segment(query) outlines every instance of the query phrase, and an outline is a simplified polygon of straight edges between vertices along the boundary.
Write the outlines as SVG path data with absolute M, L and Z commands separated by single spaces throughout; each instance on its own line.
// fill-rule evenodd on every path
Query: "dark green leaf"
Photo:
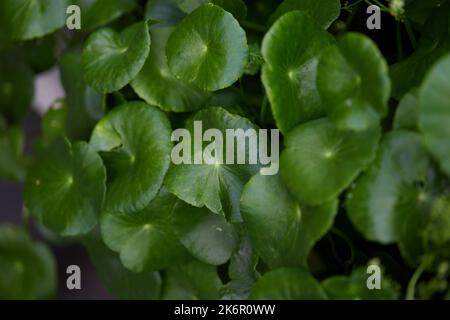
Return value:
M 77 0 L 77 3 L 80 7 L 82 15 L 81 22 L 81 26 L 83 30 L 87 30 L 95 28 L 106 24 L 116 19 L 124 14 L 129 12 L 136 8 L 135 0 L 117 0 L 113 1 L 109 0 Z
M 417 102 L 418 95 L 417 90 L 412 91 L 407 93 L 401 100 L 397 108 L 394 121 L 394 129 L 399 130 L 403 129 L 405 130 L 418 131 L 418 100 Z

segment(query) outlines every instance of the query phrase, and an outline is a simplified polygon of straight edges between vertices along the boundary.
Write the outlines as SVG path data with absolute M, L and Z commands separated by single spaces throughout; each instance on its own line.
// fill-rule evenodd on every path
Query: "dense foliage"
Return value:
M 438 299 L 449 298 L 450 221 L 450 0 L 339 1 L 335 0 L 116 0 L 1 0 L 0 11 L 0 178 L 24 183 L 24 221 L 32 220 L 48 242 L 78 241 L 85 246 L 105 286 L 116 298 L 165 299 Z M 279 128 L 281 135 L 279 175 L 261 175 L 259 164 L 175 164 L 171 162 L 172 130 L 179 128 L 193 129 L 195 121 L 202 121 L 204 129 Z M 31 239 L 26 227 L 4 225 L 0 227 L 0 298 L 44 299 L 56 295 L 55 261 L 47 245 Z M 57 64 L 67 97 L 55 103 L 42 118 L 42 135 L 33 142 L 33 153 L 25 154 L 24 118 L 29 111 L 33 95 L 33 76 Z M 366 7 L 377 3 L 383 12 L 381 30 L 368 31 Z M 366 266 L 377 263 L 383 271 L 381 290 L 368 290 Z M 81 7 L 81 30 L 66 29 L 66 9 L 73 2 Z M 388 35 L 385 39 L 372 39 L 376 32 Z

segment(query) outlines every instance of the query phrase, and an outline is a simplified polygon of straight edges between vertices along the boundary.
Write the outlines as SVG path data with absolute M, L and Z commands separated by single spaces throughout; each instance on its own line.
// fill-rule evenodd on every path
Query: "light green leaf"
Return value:
M 378 126 L 380 119 L 384 117 L 387 111 L 387 105 L 391 88 L 387 65 L 376 45 L 371 39 L 361 34 L 353 33 L 347 33 L 339 39 L 337 46 L 328 49 L 321 56 L 318 67 L 317 76 L 317 85 L 330 119 L 342 130 L 366 130 L 372 127 Z
M 201 108 L 205 103 L 209 97 L 209 93 L 201 90 L 194 85 L 174 77 L 171 73 L 168 67 L 165 53 L 166 43 L 174 28 L 166 27 L 161 28 L 154 28 L 151 30 L 152 42 L 150 53 L 144 66 L 136 78 L 132 81 L 131 85 L 137 94 L 148 103 L 157 106 L 166 111 L 181 112 L 192 111 Z
M 187 125 L 192 141 L 188 142 L 183 141 L 178 143 L 189 143 L 189 151 L 191 155 L 191 164 L 172 165 L 164 181 L 168 190 L 184 201 L 196 207 L 206 207 L 215 213 L 224 215 L 229 221 L 236 222 L 241 221 L 239 209 L 239 201 L 242 189 L 247 180 L 259 169 L 259 165 L 243 164 L 237 164 L 238 149 L 237 138 L 233 137 L 235 147 L 234 152 L 233 164 L 226 164 L 226 129 L 257 129 L 254 125 L 245 118 L 230 113 L 219 107 L 211 107 L 199 111 Z M 197 156 L 201 156 L 204 149 L 209 145 L 218 142 L 202 142 L 202 147 L 197 150 L 193 149 L 195 137 L 194 126 L 194 121 L 202 121 L 202 128 L 203 132 L 210 128 L 218 129 L 224 138 L 222 151 L 223 161 L 216 159 L 216 163 L 207 158 L 203 160 L 203 164 L 195 164 L 194 161 Z M 245 154 L 246 162 L 249 158 L 249 150 L 257 150 L 255 143 L 257 136 L 252 143 L 246 142 L 245 149 L 239 152 L 241 156 Z
M 87 30 L 95 28 L 106 24 L 118 18 L 124 14 L 129 12 L 136 8 L 135 0 L 117 0 L 113 1 L 109 0 L 77 0 L 77 3 L 80 7 L 82 15 L 81 22 L 81 26 L 83 30 Z
M 265 176 L 257 174 L 245 186 L 241 199 L 241 213 L 250 237 L 256 251 L 262 259 L 270 268 L 285 267 L 306 266 L 308 254 L 313 245 L 330 229 L 337 211 L 337 202 L 333 200 L 319 207 L 309 207 L 300 205 L 290 193 L 278 175 L 274 176 Z
M 47 299 L 52 298 L 56 292 L 56 263 L 49 249 L 44 245 L 40 243 L 32 241 L 27 233 L 21 228 L 11 225 L 0 225 L 0 300 L 11 299 L 11 300 L 22 299 Z
M 424 135 L 426 144 L 433 155 L 439 162 L 443 170 L 450 176 L 450 108 L 450 55 L 447 55 L 434 66 L 426 77 L 419 93 L 419 125 Z
M 90 143 L 95 149 L 101 153 L 108 171 L 108 180 L 105 207 L 105 211 L 129 213 L 141 210 L 153 199 L 160 188 L 165 175 L 170 163 L 170 153 L 172 145 L 170 138 L 170 124 L 165 114 L 156 108 L 140 102 L 133 102 L 116 107 L 102 120 L 98 123 L 93 132 Z
M 105 212 L 101 218 L 101 230 L 103 238 L 108 247 L 115 251 L 120 253 L 120 259 L 125 267 L 135 272 L 154 271 L 162 269 L 185 261 L 189 256 L 184 248 L 178 240 L 174 233 L 172 224 L 173 220 L 173 208 L 177 199 L 163 188 L 147 207 L 140 211 L 125 215 L 114 212 Z
M 324 49 L 334 43 L 334 38 L 320 27 L 308 14 L 298 11 L 294 11 L 286 14 L 275 23 L 264 37 L 262 47 L 262 53 L 266 62 L 262 69 L 262 79 L 278 128 L 285 134 L 297 125 L 320 117 L 324 115 L 324 108 L 316 87 L 316 74 L 319 55 Z
M 227 223 L 224 217 L 213 213 L 205 208 L 199 208 L 191 206 L 182 201 L 178 201 L 174 208 L 174 218 L 173 227 L 180 241 L 194 257 L 206 263 L 214 265 L 221 265 L 228 261 L 237 244 L 237 233 L 233 225 Z
M 210 3 L 197 9 L 180 22 L 168 41 L 166 51 L 169 68 L 176 77 L 192 83 L 205 90 L 213 91 L 229 87 L 240 78 L 244 71 L 248 56 L 248 51 L 246 34 L 232 15 L 221 8 Z
M 110 293 L 119 299 L 158 299 L 160 295 L 162 282 L 161 278 L 158 272 L 136 273 L 130 271 L 124 268 L 117 254 L 106 247 L 99 235 L 95 234 L 90 234 L 82 241 L 87 249 L 90 258 L 102 282 Z
M 335 198 L 348 187 L 351 183 L 374 159 L 380 134 L 380 129 L 372 129 L 364 132 L 346 131 L 339 131 L 328 119 L 318 119 L 299 126 L 290 132 L 285 139 L 286 149 L 282 152 L 280 163 L 281 174 L 288 188 L 300 203 L 311 205 L 323 204 Z
M 0 17 L 10 37 L 14 39 L 27 40 L 43 36 L 52 32 L 64 26 L 66 22 L 66 10 L 69 4 L 69 0 L 2 0 L 0 6 Z
M 278 19 L 286 13 L 294 10 L 298 10 L 303 11 L 307 13 L 321 26 L 326 30 L 331 24 L 331 23 L 337 19 L 340 13 L 341 6 L 339 0 L 323 0 L 319 1 L 315 0 L 285 0 L 280 4 L 276 10 L 272 15 L 269 20 L 269 24 L 271 25 Z
M 119 90 L 129 83 L 139 72 L 142 68 L 148 56 L 150 49 L 150 37 L 147 22 L 143 21 L 132 25 L 128 27 L 119 34 L 114 30 L 107 28 L 101 29 L 91 34 L 85 45 L 82 56 L 82 63 L 85 79 L 91 87 L 100 92 L 107 93 Z
M 397 108 L 394 121 L 394 126 L 393 124 L 395 130 L 401 130 L 401 129 L 405 130 L 418 131 L 418 92 L 415 90 L 413 90 L 404 95 Z
M 25 204 L 34 216 L 45 226 L 53 231 L 65 236 L 83 234 L 88 232 L 97 224 L 98 214 L 100 213 L 104 198 L 106 174 L 101 158 L 87 143 L 79 142 L 71 145 L 69 140 L 57 139 L 46 152 L 42 152 L 33 164 L 28 173 L 24 193 Z
M 325 293 L 318 282 L 304 269 L 282 268 L 271 271 L 258 280 L 251 292 L 250 299 L 257 300 L 302 300 L 306 299 L 311 300 L 322 300 L 327 298 Z

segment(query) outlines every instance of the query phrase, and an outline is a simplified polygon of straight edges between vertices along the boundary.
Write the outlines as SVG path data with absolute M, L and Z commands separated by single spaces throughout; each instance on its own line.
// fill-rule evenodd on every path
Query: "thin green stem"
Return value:
M 401 30 L 401 23 L 398 21 L 396 21 L 396 35 L 397 49 L 398 59 L 399 61 L 403 59 L 403 48 Z
M 414 300 L 415 298 L 415 291 L 417 283 L 419 279 L 423 273 L 430 264 L 431 263 L 430 259 L 424 258 L 421 263 L 414 273 L 409 282 L 407 288 L 406 296 L 406 300 Z
M 266 95 L 264 95 L 264 96 L 261 108 L 260 117 L 260 123 L 263 124 L 265 123 L 265 119 L 267 111 L 268 100 Z
M 342 9 L 344 10 L 351 11 L 349 10 L 355 6 L 359 5 L 360 3 L 364 1 L 365 0 L 360 0 L 356 1 L 356 2 L 343 7 Z
M 412 46 L 415 50 L 417 47 L 417 42 L 413 31 L 410 23 L 408 19 L 405 19 L 404 22 L 407 33 Z

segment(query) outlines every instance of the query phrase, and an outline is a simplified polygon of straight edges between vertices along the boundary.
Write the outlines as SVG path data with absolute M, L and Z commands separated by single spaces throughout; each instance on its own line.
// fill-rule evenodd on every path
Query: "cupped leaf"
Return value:
M 27 40 L 43 36 L 52 32 L 64 26 L 66 22 L 66 10 L 69 4 L 69 0 L 3 0 L 0 5 L 0 18 L 10 37 L 14 39 Z
M 276 10 L 272 15 L 269 20 L 270 25 L 274 23 L 278 19 L 286 13 L 291 11 L 298 10 L 303 11 L 307 13 L 321 26 L 326 30 L 331 24 L 331 23 L 337 19 L 340 13 L 341 6 L 339 0 L 324 0 L 320 1 L 314 0 L 285 0 L 280 4 Z
M 124 268 L 117 254 L 111 251 L 103 242 L 100 236 L 95 233 L 91 233 L 82 241 L 87 249 L 90 258 L 102 282 L 110 293 L 119 299 L 157 299 L 160 297 L 162 282 L 161 276 L 158 272 L 134 273 Z
M 131 85 L 136 93 L 149 104 L 157 106 L 166 111 L 181 112 L 193 111 L 202 107 L 211 94 L 200 89 L 194 85 L 186 82 L 173 76 L 168 67 L 165 53 L 166 43 L 174 28 L 166 27 L 162 28 L 154 28 L 151 30 L 152 42 L 150 53 L 144 66 L 138 75 L 131 83 Z
M 5 129 L 0 127 L 0 179 L 4 179 L 18 181 L 22 181 L 25 177 L 25 163 L 23 154 L 25 139 L 25 135 L 22 129 L 18 127 L 12 127 Z
M 82 56 L 82 65 L 85 79 L 91 87 L 100 92 L 107 93 L 119 90 L 129 83 L 139 72 L 142 68 L 149 54 L 151 42 L 147 22 L 143 21 L 132 25 L 123 30 L 120 34 L 113 30 L 108 28 L 104 28 L 97 31 L 90 35 L 85 45 Z
M 347 131 L 340 131 L 327 119 L 318 119 L 299 126 L 290 132 L 286 137 L 285 142 L 286 148 L 281 155 L 280 164 L 281 174 L 288 188 L 292 193 L 302 204 L 315 205 L 323 204 L 335 198 L 352 183 L 351 182 L 374 160 L 380 134 L 380 129 L 372 129 L 363 132 Z
M 342 130 L 365 130 L 372 127 L 378 126 L 380 119 L 385 116 L 391 88 L 387 65 L 382 55 L 373 41 L 364 35 L 355 33 L 347 33 L 339 39 L 337 46 L 328 49 L 321 56 L 318 67 L 317 76 L 317 86 L 324 102 L 330 119 Z
M 382 275 L 382 282 L 381 289 L 371 290 L 367 287 L 367 279 L 371 275 L 367 273 L 365 268 L 355 268 L 349 276 L 337 276 L 331 277 L 323 281 L 321 284 L 330 299 L 337 300 L 348 300 L 352 299 L 359 300 L 395 300 L 399 298 L 399 289 L 398 285 L 385 275 Z
M 101 218 L 101 232 L 104 240 L 108 247 L 115 251 L 120 253 L 120 259 L 125 267 L 135 272 L 152 271 L 159 270 L 184 261 L 189 257 L 186 251 L 177 238 L 173 230 L 172 222 L 173 220 L 173 208 L 177 199 L 163 188 L 147 207 L 140 211 L 125 215 L 114 212 L 105 212 Z
M 20 62 L 10 59 L 1 57 L 0 66 L 0 113 L 7 119 L 13 122 L 20 122 L 31 106 L 34 90 L 33 77 L 33 73 L 27 66 Z
M 194 257 L 206 263 L 213 265 L 221 265 L 228 261 L 237 244 L 238 238 L 236 230 L 231 224 L 227 223 L 224 217 L 213 213 L 207 209 L 194 207 L 182 201 L 178 201 L 174 208 L 174 218 L 173 227 L 180 241 Z
M 129 12 L 136 8 L 136 4 L 135 0 L 117 0 L 113 1 L 107 0 L 77 0 L 77 3 L 80 7 L 82 13 L 81 26 L 82 30 L 87 30 L 95 28 L 106 24 L 118 18 L 124 14 Z
M 270 268 L 285 267 L 306 266 L 306 259 L 311 248 L 331 227 L 337 211 L 337 202 L 333 200 L 319 207 L 309 207 L 300 205 L 290 193 L 278 175 L 270 176 L 265 176 L 257 174 L 245 186 L 241 199 L 241 213 L 253 245 L 257 253 Z
M 229 129 L 236 133 L 234 129 L 242 129 L 244 134 L 249 129 L 256 130 L 255 126 L 245 118 L 230 113 L 219 107 L 211 107 L 199 111 L 187 125 L 187 131 L 183 131 L 181 142 L 176 145 L 172 153 L 172 158 L 177 157 L 183 152 L 183 163 L 173 165 L 168 172 L 164 182 L 168 190 L 184 201 L 194 206 L 199 207 L 205 206 L 215 213 L 225 215 L 230 221 L 241 221 L 239 209 L 239 201 L 242 189 L 247 180 L 260 168 L 257 164 L 238 164 L 238 158 L 245 157 L 246 163 L 249 163 L 249 153 L 257 150 L 257 135 L 250 134 L 251 139 L 238 139 L 239 135 L 232 135 L 228 138 L 225 130 Z M 209 129 L 219 130 L 218 135 L 213 135 L 209 141 L 203 141 L 203 132 Z M 234 141 L 233 155 L 229 155 L 229 161 L 227 160 L 226 145 Z M 217 154 L 213 156 L 211 152 L 207 152 L 212 146 L 217 150 Z
M 434 66 L 429 73 L 424 81 L 423 85 L 420 90 L 419 97 L 419 125 L 424 135 L 427 146 L 433 155 L 439 162 L 443 170 L 450 176 L 450 119 L 450 62 L 450 55 L 447 55 Z
M 246 34 L 232 15 L 216 5 L 207 4 L 197 9 L 180 22 L 168 40 L 166 51 L 169 69 L 175 76 L 185 81 L 190 82 L 205 90 L 214 91 L 228 87 L 238 80 L 243 73 L 247 62 L 248 50 Z
M 16 226 L 8 225 L 0 225 L 0 299 L 48 299 L 53 297 L 56 292 L 56 264 L 51 252 L 47 247 L 40 243 L 32 241 L 27 233 L 22 229 Z
M 133 102 L 116 107 L 102 120 L 98 123 L 93 132 L 90 143 L 95 149 L 101 153 L 108 171 L 108 180 L 105 207 L 106 211 L 127 213 L 142 210 L 154 198 L 161 186 L 162 182 L 170 163 L 170 153 L 172 145 L 170 139 L 170 124 L 165 114 L 156 108 L 140 102 Z
M 203 263 L 195 260 L 184 264 L 173 266 L 167 270 L 164 282 L 164 290 L 162 296 L 163 299 L 170 300 L 204 300 L 219 299 L 219 291 L 222 284 L 215 267 Z
M 334 43 L 334 38 L 320 27 L 308 14 L 298 11 L 293 11 L 284 15 L 275 23 L 264 37 L 262 47 L 262 53 L 266 62 L 262 69 L 262 79 L 278 128 L 285 134 L 297 125 L 320 117 L 324 115 L 324 108 L 316 87 L 316 77 L 319 54 L 327 47 Z
M 382 142 L 375 162 L 361 178 L 357 180 L 356 185 L 347 196 L 347 213 L 354 226 L 368 239 L 385 243 L 397 242 L 401 237 L 401 230 L 409 218 L 417 216 L 423 211 L 428 195 L 422 191 L 419 182 L 424 181 L 430 164 L 430 160 L 418 134 L 405 131 L 394 131 L 386 136 Z
M 67 140 L 59 139 L 54 141 L 46 151 L 41 153 L 32 166 L 28 173 L 24 193 L 25 204 L 34 216 L 45 226 L 53 231 L 65 236 L 83 234 L 88 232 L 97 224 L 98 216 L 102 207 L 105 191 L 106 171 L 101 159 L 94 149 L 84 142 L 80 142 L 72 144 Z
M 395 130 L 405 130 L 418 131 L 418 92 L 415 90 L 413 90 L 404 95 L 397 108 L 396 112 L 393 126 Z
M 301 300 L 305 299 L 312 300 L 322 300 L 328 298 L 318 282 L 304 269 L 281 268 L 269 272 L 259 279 L 253 288 L 250 294 L 250 299 L 257 300 Z

